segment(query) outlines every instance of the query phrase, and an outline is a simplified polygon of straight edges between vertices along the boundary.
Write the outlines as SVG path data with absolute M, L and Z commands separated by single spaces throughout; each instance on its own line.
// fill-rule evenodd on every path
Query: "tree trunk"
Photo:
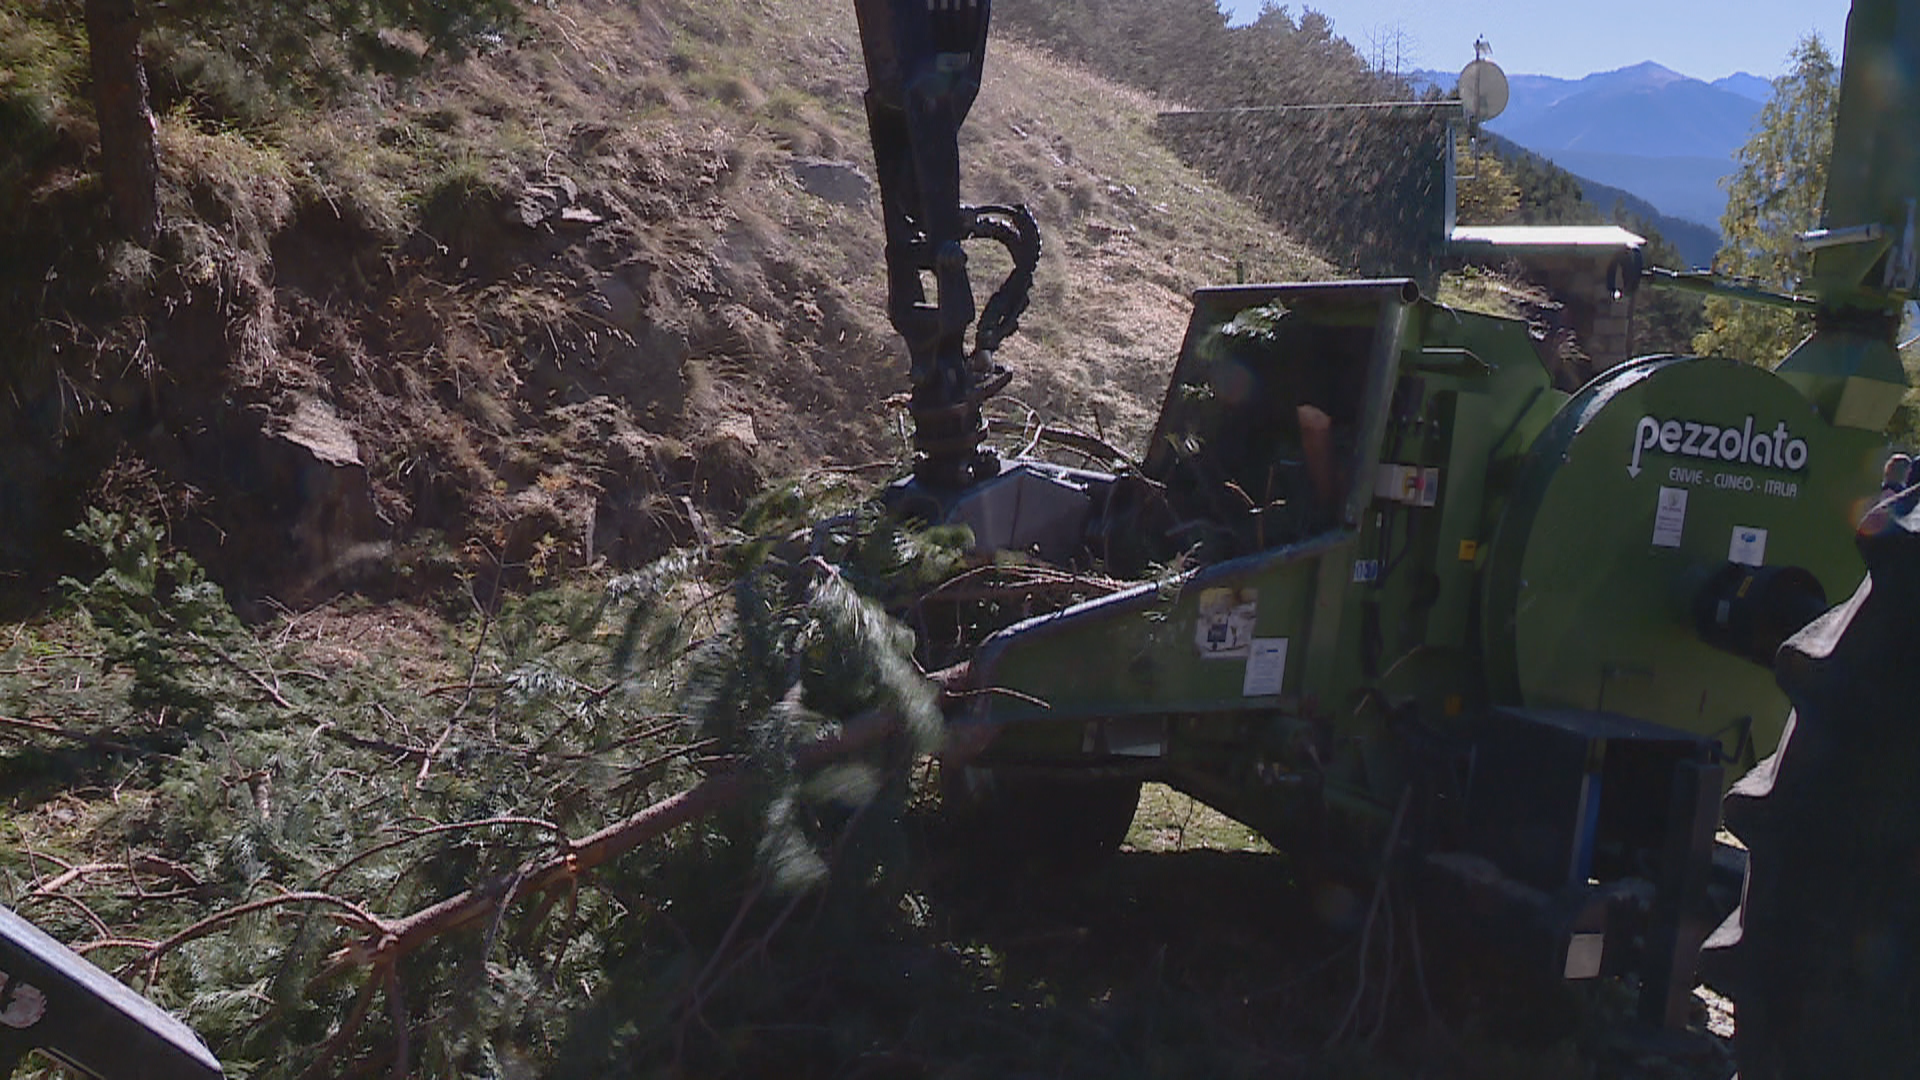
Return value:
M 132 0 L 85 0 L 85 15 L 94 88 L 94 104 L 100 133 L 101 169 L 115 223 L 131 240 L 150 247 L 158 236 L 159 218 L 156 139 L 140 45 L 141 30 Z

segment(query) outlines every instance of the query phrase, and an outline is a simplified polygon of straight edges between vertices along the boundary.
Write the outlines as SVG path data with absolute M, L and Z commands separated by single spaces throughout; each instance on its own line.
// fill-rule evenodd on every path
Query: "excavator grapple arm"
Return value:
M 1040 255 L 1039 231 L 1030 213 L 1022 206 L 967 206 L 960 201 L 958 135 L 982 83 L 991 0 L 855 0 L 870 86 L 865 99 L 884 215 L 890 320 L 908 345 L 918 480 L 930 489 L 952 491 L 999 472 L 998 461 L 982 447 L 985 431 L 981 402 L 1004 388 L 1011 376 L 992 360 L 999 343 L 1017 327 Z M 970 238 L 999 242 L 1013 257 L 1014 270 L 986 305 L 970 352 L 965 337 L 977 314 L 964 245 Z

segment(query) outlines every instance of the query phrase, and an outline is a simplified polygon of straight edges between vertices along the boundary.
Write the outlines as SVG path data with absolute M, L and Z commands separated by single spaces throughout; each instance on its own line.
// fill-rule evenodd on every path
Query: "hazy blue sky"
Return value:
M 1333 21 L 1335 32 L 1372 59 L 1376 42 L 1391 41 L 1394 30 L 1402 31 L 1410 68 L 1457 70 L 1473 59 L 1474 38 L 1483 34 L 1494 48 L 1493 58 L 1508 72 L 1573 77 L 1653 60 L 1682 73 L 1709 81 L 1742 70 L 1767 78 L 1782 74 L 1788 52 L 1805 33 L 1817 30 L 1837 56 L 1843 40 L 1848 0 L 1606 0 L 1569 4 L 1543 0 L 1325 0 L 1303 4 L 1295 0 L 1287 6 L 1296 17 L 1305 7 L 1323 12 Z M 1262 8 L 1262 0 L 1223 0 L 1236 23 L 1250 20 Z

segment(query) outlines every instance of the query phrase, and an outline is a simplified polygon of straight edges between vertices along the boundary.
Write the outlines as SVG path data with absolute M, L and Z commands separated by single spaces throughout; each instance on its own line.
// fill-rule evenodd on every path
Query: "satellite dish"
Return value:
M 1492 61 L 1482 58 L 1469 63 L 1459 75 L 1458 90 L 1467 118 L 1476 122 L 1490 121 L 1502 113 L 1507 106 L 1510 96 L 1508 81 L 1501 68 Z

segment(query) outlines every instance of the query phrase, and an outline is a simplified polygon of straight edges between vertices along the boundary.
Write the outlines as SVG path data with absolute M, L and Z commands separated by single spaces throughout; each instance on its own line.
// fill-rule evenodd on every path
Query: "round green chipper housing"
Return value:
M 1493 540 L 1483 594 L 1482 640 L 1493 698 L 1532 707 L 1569 707 L 1614 712 L 1721 739 L 1736 773 L 1775 747 L 1790 707 L 1768 668 L 1706 642 L 1699 626 L 1703 592 L 1726 580 L 1728 565 L 1799 568 L 1817 580 L 1829 600 L 1849 595 L 1864 572 L 1852 542 L 1853 526 L 1877 493 L 1886 444 L 1876 433 L 1831 425 L 1798 390 L 1770 371 L 1729 360 L 1656 356 L 1615 368 L 1577 392 L 1534 443 Z

